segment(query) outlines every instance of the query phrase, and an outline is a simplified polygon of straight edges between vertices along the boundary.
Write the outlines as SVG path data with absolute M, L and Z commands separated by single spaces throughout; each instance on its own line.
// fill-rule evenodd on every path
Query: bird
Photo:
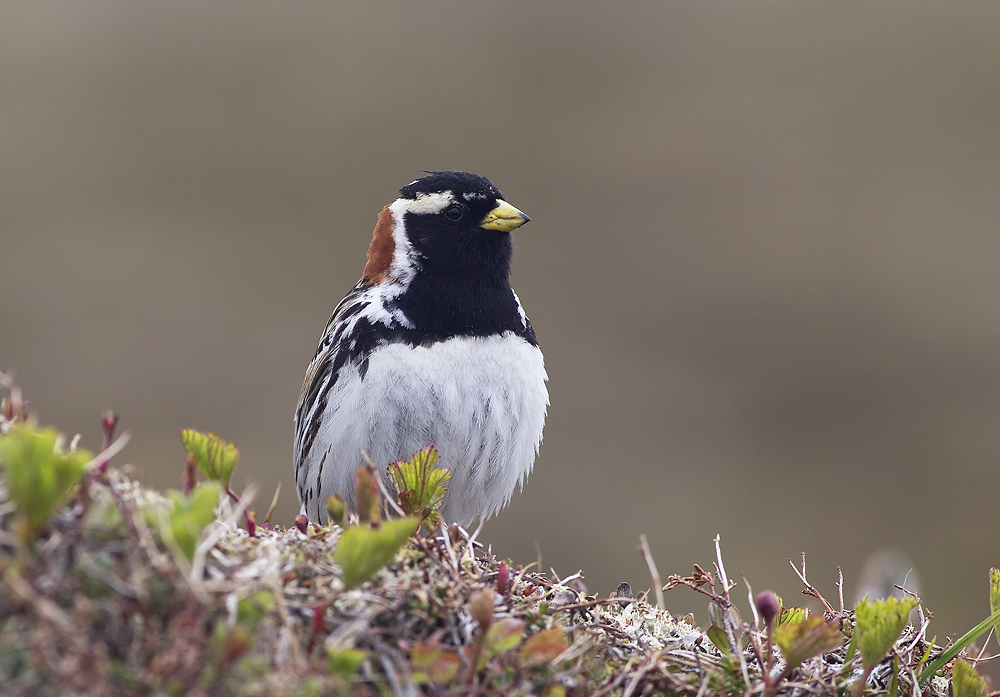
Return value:
M 418 450 L 433 444 L 452 474 L 440 513 L 444 522 L 465 525 L 488 519 L 508 504 L 519 485 L 522 489 L 539 451 L 549 400 L 544 360 L 534 330 L 509 280 L 513 248 L 512 233 L 531 219 L 506 201 L 497 187 L 483 176 L 459 171 L 430 171 L 399 190 L 399 197 L 379 212 L 360 280 L 333 311 L 306 372 L 295 413 L 294 467 L 301 514 L 321 523 L 327 521 L 326 496 L 338 493 L 352 505 L 355 470 L 369 459 L 377 466 L 384 486 L 388 487 L 387 464 L 408 459 Z

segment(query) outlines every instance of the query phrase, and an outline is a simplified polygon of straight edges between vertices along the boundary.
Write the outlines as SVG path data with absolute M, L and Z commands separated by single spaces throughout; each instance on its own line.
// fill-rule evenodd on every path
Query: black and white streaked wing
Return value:
M 340 340 L 353 324 L 352 319 L 361 312 L 370 301 L 365 292 L 368 287 L 363 281 L 358 283 L 336 307 L 325 328 L 315 353 L 307 369 L 295 415 L 295 437 L 294 458 L 296 479 L 299 480 L 299 471 L 317 434 L 324 401 L 321 397 L 326 394 L 336 381 L 339 370 L 348 357 L 350 347 Z

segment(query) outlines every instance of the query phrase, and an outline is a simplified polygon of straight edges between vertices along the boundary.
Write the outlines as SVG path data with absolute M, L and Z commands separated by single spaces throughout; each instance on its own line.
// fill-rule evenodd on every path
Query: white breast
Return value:
M 399 343 L 379 347 L 371 354 L 364 380 L 355 365 L 344 366 L 330 394 L 326 413 L 308 458 L 299 471 L 299 486 L 308 492 L 302 510 L 312 519 L 326 519 L 325 497 L 337 491 L 350 500 L 355 468 L 363 463 L 362 451 L 367 453 L 384 477 L 388 462 L 409 458 L 416 450 L 434 444 L 443 458 L 439 465 L 453 469 L 442 514 L 447 522 L 471 523 L 474 519 L 493 515 L 508 502 L 516 486 L 523 483 L 538 452 L 548 400 L 542 351 L 509 331 L 497 337 L 457 337 L 418 348 Z

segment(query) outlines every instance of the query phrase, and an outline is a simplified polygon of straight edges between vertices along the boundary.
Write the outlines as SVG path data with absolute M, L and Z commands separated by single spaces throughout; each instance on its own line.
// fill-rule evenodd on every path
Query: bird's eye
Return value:
M 444 214 L 449 220 L 456 221 L 460 219 L 464 213 L 464 209 L 461 205 L 456 203 L 449 206 L 444 210 Z

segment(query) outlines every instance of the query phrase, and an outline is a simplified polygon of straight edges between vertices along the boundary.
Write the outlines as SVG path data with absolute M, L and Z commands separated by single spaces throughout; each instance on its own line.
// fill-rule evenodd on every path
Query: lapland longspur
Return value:
M 350 502 L 355 469 L 362 464 L 364 451 L 379 468 L 385 483 L 385 466 L 433 443 L 452 472 L 442 514 L 445 521 L 465 524 L 490 517 L 507 504 L 517 484 L 523 485 L 538 452 L 548 403 L 543 357 L 531 325 L 509 280 L 512 251 L 511 233 L 530 219 L 504 200 L 499 190 L 486 178 L 465 172 L 432 172 L 400 189 L 400 196 L 379 213 L 362 278 L 334 310 L 307 371 L 295 415 L 294 471 L 303 514 L 314 520 L 326 520 L 325 496 L 338 492 Z

